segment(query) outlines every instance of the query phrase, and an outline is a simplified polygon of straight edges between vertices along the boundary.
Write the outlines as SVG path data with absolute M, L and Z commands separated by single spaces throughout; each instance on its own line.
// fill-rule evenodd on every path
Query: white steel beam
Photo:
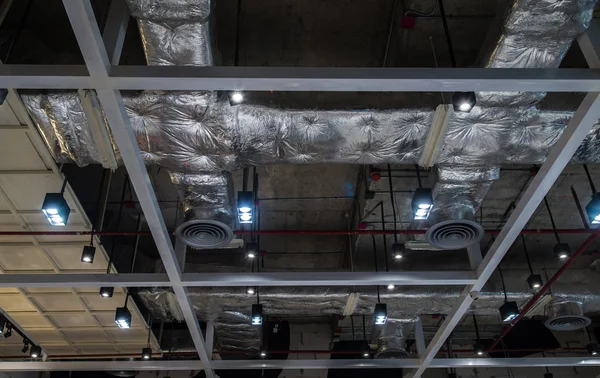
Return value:
M 600 93 L 589 93 L 584 99 L 540 169 L 527 188 L 519 202 L 488 252 L 477 269 L 478 278 L 476 283 L 467 287 L 460 296 L 459 301 L 427 348 L 425 355 L 421 358 L 422 364 L 419 368 L 411 373 L 413 378 L 419 378 L 443 345 L 445 341 L 457 324 L 467 312 L 473 300 L 470 295 L 470 291 L 480 291 L 488 280 L 552 186 L 572 157 L 592 127 L 597 123 L 600 116 Z
M 106 371 L 129 370 L 149 371 L 164 370 L 174 371 L 189 370 L 199 370 L 203 368 L 201 361 L 195 360 L 167 360 L 133 361 L 129 360 L 117 361 L 29 361 L 0 362 L 0 371 L 6 372 L 19 371 Z M 341 359 L 291 360 L 215 360 L 211 362 L 215 369 L 245 370 L 250 369 L 342 369 L 413 368 L 419 366 L 419 359 Z M 583 357 L 522 358 L 472 358 L 436 359 L 431 362 L 431 368 L 506 367 L 545 367 L 576 366 L 580 367 L 591 366 L 600 366 L 600 358 Z
M 329 67 L 278 67 L 190 66 L 113 66 L 107 61 L 110 74 L 104 77 L 88 73 L 84 66 L 13 65 L 0 66 L 0 86 L 18 89 L 83 89 L 130 90 L 205 90 L 288 91 L 388 91 L 392 92 L 477 91 L 532 91 L 555 92 L 585 92 L 600 91 L 600 69 L 563 69 L 459 68 L 351 68 Z M 103 67 L 93 67 L 97 71 Z M 96 60 L 92 59 L 90 63 L 95 64 Z
M 152 186 L 128 117 L 119 91 L 108 89 L 100 89 L 95 86 L 97 92 L 133 186 L 156 244 L 169 280 L 174 283 L 181 283 L 181 271 Z M 93 81 L 99 83 L 108 80 L 109 69 L 111 65 L 93 11 L 90 0 L 63 0 L 64 5 L 85 62 Z M 185 288 L 179 286 L 173 288 L 175 294 L 206 374 L 207 378 L 214 378 L 214 373 L 211 367 L 201 330 L 191 302 Z
M 107 274 L 0 274 L 0 288 L 23 287 L 53 287 L 57 288 L 70 287 L 97 287 L 101 286 L 118 287 L 169 287 L 173 286 L 190 287 L 236 287 L 255 286 L 259 287 L 322 286 L 371 286 L 386 285 L 392 283 L 397 286 L 434 285 L 467 285 L 476 283 L 475 273 L 468 271 L 455 271 L 440 272 L 433 271 L 429 272 L 300 272 L 260 273 L 183 273 L 181 280 L 175 281 L 169 280 L 169 275 L 159 273 Z

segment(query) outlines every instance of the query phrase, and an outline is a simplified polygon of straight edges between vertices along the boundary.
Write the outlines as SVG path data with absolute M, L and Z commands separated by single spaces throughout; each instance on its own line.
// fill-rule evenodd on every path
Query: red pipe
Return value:
M 564 264 L 532 298 L 526 304 L 515 319 L 505 326 L 501 334 L 492 344 L 488 349 L 490 353 L 499 343 L 521 319 L 535 304 L 537 301 L 550 287 L 566 270 L 585 249 L 600 235 L 600 229 L 595 229 L 593 234 L 589 236 L 586 240 L 568 260 Z
M 255 231 L 243 230 L 234 230 L 234 234 L 241 235 L 248 235 L 252 234 L 257 235 L 393 235 L 395 230 L 259 230 Z M 90 235 L 91 231 L 0 231 L 0 236 L 81 236 Z M 99 232 L 94 232 L 94 235 L 103 236 L 150 236 L 152 232 L 146 231 L 101 231 Z M 595 233 L 596 229 L 557 229 L 558 234 L 566 234 L 585 235 Z M 529 235 L 534 234 L 540 235 L 545 234 L 554 234 L 554 229 L 526 229 L 521 231 L 521 234 Z M 425 234 L 427 230 L 397 230 L 397 234 L 404 235 L 412 235 Z M 485 234 L 495 235 L 499 234 L 501 230 L 497 229 L 485 230 Z

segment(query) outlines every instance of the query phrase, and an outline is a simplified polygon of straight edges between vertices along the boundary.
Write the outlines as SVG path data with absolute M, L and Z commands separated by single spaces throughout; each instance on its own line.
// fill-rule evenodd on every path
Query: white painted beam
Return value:
M 555 92 L 585 92 L 600 91 L 600 69 L 563 69 L 441 68 L 380 68 L 292 67 L 176 66 L 110 66 L 110 77 L 89 76 L 84 66 L 4 65 L 0 67 L 0 86 L 18 89 L 85 89 L 89 88 L 111 90 L 205 90 L 286 91 L 363 91 L 416 92 L 455 91 L 532 91 Z

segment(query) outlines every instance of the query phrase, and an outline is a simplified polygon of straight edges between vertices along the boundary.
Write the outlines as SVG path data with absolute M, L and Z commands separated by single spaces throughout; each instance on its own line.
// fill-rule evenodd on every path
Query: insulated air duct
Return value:
M 407 350 L 407 338 L 414 328 L 414 322 L 399 322 L 389 319 L 384 326 L 375 326 L 372 335 L 376 335 L 376 340 L 371 340 L 378 345 L 377 353 L 374 356 L 375 359 L 397 359 L 409 357 L 409 353 Z

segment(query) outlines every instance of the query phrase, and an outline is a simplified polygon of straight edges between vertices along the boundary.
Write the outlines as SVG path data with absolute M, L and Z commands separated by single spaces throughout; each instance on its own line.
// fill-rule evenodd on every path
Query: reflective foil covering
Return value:
M 185 213 L 184 218 L 185 221 L 198 219 L 205 220 L 215 220 L 228 224 L 232 224 L 232 208 L 230 202 L 229 173 L 221 173 L 185 174 L 174 172 L 169 173 L 172 181 L 179 191 L 179 196 L 184 199 L 183 205 Z
M 80 166 L 103 162 L 96 147 L 89 123 L 80 98 L 76 91 L 54 91 L 43 94 L 37 94 L 26 92 L 21 93 L 21 98 L 50 151 L 58 163 L 69 163 L 73 162 Z M 95 95 L 93 91 L 88 91 L 87 95 Z M 109 128 L 105 123 L 104 127 Z

